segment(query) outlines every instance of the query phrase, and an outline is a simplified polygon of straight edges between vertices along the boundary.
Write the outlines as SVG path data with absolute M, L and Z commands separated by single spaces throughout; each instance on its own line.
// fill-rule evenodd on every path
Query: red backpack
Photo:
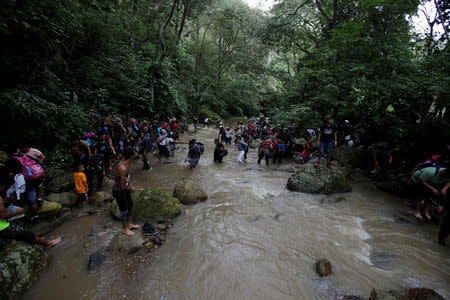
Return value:
M 14 156 L 14 158 L 18 160 L 22 166 L 22 170 L 24 177 L 25 180 L 33 180 L 42 179 L 44 176 L 44 170 L 42 166 L 28 155 L 24 155 L 20 156 Z

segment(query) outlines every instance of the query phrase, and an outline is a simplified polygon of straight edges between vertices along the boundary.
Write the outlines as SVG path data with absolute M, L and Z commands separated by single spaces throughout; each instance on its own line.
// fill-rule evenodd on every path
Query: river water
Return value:
M 119 222 L 112 220 L 107 211 L 99 215 L 78 218 L 65 223 L 50 235 L 62 235 L 62 243 L 49 251 L 52 257 L 49 268 L 39 274 L 39 280 L 25 293 L 23 299 L 279 299 L 337 299 L 342 295 L 360 295 L 367 298 L 372 287 L 400 290 L 406 287 L 430 287 L 446 298 L 450 298 L 450 249 L 437 244 L 438 226 L 409 222 L 404 213 L 412 214 L 402 200 L 373 188 L 370 183 L 353 183 L 353 192 L 344 195 L 346 201 L 330 204 L 320 204 L 323 195 L 312 195 L 287 191 L 285 185 L 294 164 L 289 161 L 274 165 L 256 164 L 256 150 L 251 150 L 246 165 L 238 165 L 236 146 L 227 146 L 230 151 L 223 164 L 212 163 L 213 141 L 217 136 L 217 130 L 213 128 L 182 136 L 184 141 L 194 137 L 206 145 L 206 150 L 196 170 L 190 171 L 184 162 L 187 152 L 185 144 L 176 153 L 173 165 L 164 165 L 151 156 L 151 172 L 142 171 L 140 162 L 135 164 L 132 180 L 137 188 L 162 188 L 172 193 L 174 187 L 183 177 L 195 181 L 208 193 L 209 199 L 205 202 L 183 208 L 183 213 L 175 219 L 166 244 L 155 251 L 151 256 L 139 258 L 139 268 L 128 268 L 110 253 L 104 264 L 94 272 L 86 271 L 90 253 L 104 249 L 120 227 Z M 321 258 L 328 258 L 333 264 L 333 273 L 324 279 L 315 274 L 314 263 Z

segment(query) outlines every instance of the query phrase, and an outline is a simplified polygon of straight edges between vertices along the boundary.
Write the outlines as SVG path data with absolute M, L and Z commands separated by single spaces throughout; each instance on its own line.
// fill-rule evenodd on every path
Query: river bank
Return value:
M 210 199 L 205 202 L 183 207 L 182 215 L 176 218 L 167 236 L 167 244 L 154 249 L 151 256 L 133 255 L 134 266 L 128 261 L 110 254 L 101 267 L 91 273 L 86 270 L 90 254 L 108 246 L 115 233 L 120 230 L 120 224 L 112 219 L 107 208 L 97 215 L 79 217 L 68 221 L 50 233 L 64 237 L 61 245 L 49 251 L 52 260 L 47 270 L 39 274 L 40 280 L 25 293 L 24 299 L 50 298 L 63 297 L 67 299 L 131 298 L 136 299 L 197 299 L 334 299 L 346 294 L 360 295 L 367 298 L 372 287 L 399 290 L 408 287 L 426 287 L 434 289 L 444 297 L 450 296 L 447 284 L 450 280 L 443 266 L 450 263 L 448 248 L 436 244 L 437 227 L 430 224 L 417 224 L 401 199 L 381 191 L 367 178 L 353 174 L 352 193 L 336 194 L 346 199 L 337 203 L 322 203 L 325 196 L 286 191 L 285 187 L 287 180 L 297 165 L 289 161 L 269 166 L 256 164 L 256 152 L 251 150 L 247 163 L 243 166 L 237 165 L 235 145 L 229 147 L 230 153 L 223 164 L 212 164 L 213 140 L 217 135 L 216 129 L 202 130 L 197 133 L 184 136 L 184 140 L 195 137 L 206 145 L 206 154 L 201 158 L 198 168 L 192 172 L 185 165 L 186 146 L 176 151 L 173 165 L 164 165 L 151 157 L 152 170 L 146 173 L 139 162 L 134 163 L 132 178 L 137 188 L 162 188 L 171 194 L 176 184 L 183 179 L 195 181 L 205 190 Z M 321 279 L 314 271 L 314 261 L 324 257 L 333 263 L 333 274 Z

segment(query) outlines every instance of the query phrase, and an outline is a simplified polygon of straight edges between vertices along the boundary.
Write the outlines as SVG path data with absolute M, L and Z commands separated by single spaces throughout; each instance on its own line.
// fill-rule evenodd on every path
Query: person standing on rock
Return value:
M 320 165 L 320 161 L 324 152 L 326 152 L 327 158 L 327 167 L 332 169 L 332 165 L 330 164 L 331 156 L 331 151 L 333 144 L 334 139 L 334 147 L 338 146 L 337 145 L 337 133 L 336 128 L 332 121 L 332 117 L 327 117 L 325 121 L 326 121 L 324 125 L 320 128 L 320 131 L 318 137 L 318 141 L 317 141 L 319 149 L 318 159 L 316 163 L 315 162 L 315 167 L 318 167 Z
M 125 148 L 123 155 L 123 160 L 116 166 L 113 186 L 112 187 L 112 192 L 115 199 L 118 205 L 120 213 L 120 217 L 122 224 L 122 233 L 131 236 L 135 234 L 131 229 L 136 229 L 140 226 L 132 224 L 132 210 L 133 204 L 131 196 L 131 191 L 133 191 L 133 187 L 130 180 L 130 165 L 134 159 L 134 150 L 130 148 Z

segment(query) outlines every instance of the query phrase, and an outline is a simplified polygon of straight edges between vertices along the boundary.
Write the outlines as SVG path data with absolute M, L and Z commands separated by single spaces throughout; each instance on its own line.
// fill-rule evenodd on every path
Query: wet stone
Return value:
M 444 300 L 444 298 L 438 294 L 438 293 L 433 290 L 425 288 L 410 288 L 412 289 L 408 289 L 407 294 L 406 292 L 405 299 L 408 300 Z
M 395 291 L 385 291 L 377 289 L 372 289 L 370 295 L 369 300 L 405 300 L 405 298 L 399 293 Z
M 317 261 L 315 266 L 317 274 L 318 274 L 322 277 L 328 276 L 332 271 L 332 267 L 330 262 L 326 259 L 321 259 Z

